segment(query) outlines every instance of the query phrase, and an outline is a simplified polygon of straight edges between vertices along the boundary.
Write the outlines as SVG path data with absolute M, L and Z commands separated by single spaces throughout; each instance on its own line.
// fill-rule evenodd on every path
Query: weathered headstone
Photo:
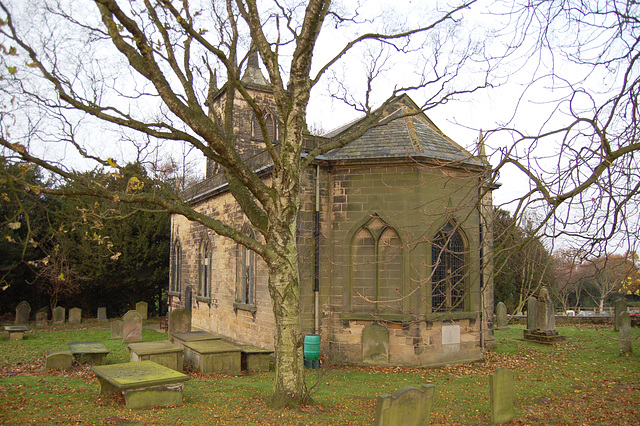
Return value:
M 47 311 L 46 310 L 42 310 L 37 312 L 35 317 L 36 321 L 36 325 L 47 325 L 48 319 Z
M 505 330 L 510 328 L 507 325 L 508 321 L 508 317 L 506 305 L 502 302 L 498 302 L 496 309 L 496 330 Z
M 62 369 L 66 370 L 71 368 L 73 363 L 74 357 L 70 350 L 60 350 L 56 351 L 48 351 L 45 361 L 45 367 L 47 370 L 58 369 Z
M 148 317 L 148 306 L 147 302 L 141 301 L 136 304 L 136 309 L 135 309 L 140 315 L 143 320 L 146 320 Z
M 388 363 L 389 355 L 389 330 L 384 326 L 376 322 L 365 327 L 362 332 L 362 362 L 366 364 L 381 364 L 383 365 Z
M 63 307 L 57 306 L 59 307 L 54 308 L 52 316 L 53 324 L 64 324 L 65 322 L 66 309 Z
M 82 311 L 80 308 L 74 307 L 69 310 L 68 322 L 71 323 L 77 324 L 81 322 L 81 315 Z
M 175 333 L 190 332 L 191 330 L 191 322 L 192 314 L 190 310 L 179 308 L 171 311 L 168 316 L 168 323 L 169 341 L 173 343 L 173 336 Z
M 535 319 L 536 315 L 537 299 L 532 295 L 527 301 L 527 330 L 531 331 L 535 330 Z
M 21 301 L 16 308 L 15 325 L 29 325 L 29 320 L 31 309 L 29 303 L 25 301 Z
M 620 312 L 619 321 L 620 334 L 621 348 L 621 355 L 628 356 L 633 354 L 632 343 L 631 329 L 630 316 L 627 311 Z
M 123 317 L 123 343 L 127 343 L 136 342 L 142 341 L 142 318 L 137 310 L 129 310 Z
M 555 325 L 555 309 L 547 288 L 543 286 L 540 290 L 535 304 L 535 308 L 532 308 L 534 297 L 530 298 L 528 302 L 529 313 L 528 311 L 527 329 L 524 332 L 524 339 L 546 344 L 552 344 L 564 340 L 565 336 L 560 335 L 556 330 Z M 533 317 L 533 325 L 530 323 Z
M 111 322 L 111 339 L 122 339 L 123 337 L 123 321 L 118 319 Z
M 107 314 L 106 307 L 99 307 L 97 313 L 97 320 L 100 322 L 107 321 Z
M 505 367 L 500 367 L 495 370 L 494 374 L 490 376 L 490 397 L 491 419 L 492 424 L 496 424 L 508 422 L 514 418 L 514 400 L 513 396 L 514 386 L 514 376 L 512 371 Z
M 627 311 L 628 307 L 627 301 L 623 298 L 624 299 L 617 300 L 614 305 L 614 329 L 615 331 L 619 331 L 619 326 L 620 314 L 623 312 Z
M 381 426 L 421 426 L 430 424 L 432 403 L 433 404 L 435 389 L 435 385 L 423 385 L 420 389 L 409 387 L 402 388 L 392 395 L 386 394 L 378 396 L 376 410 L 376 414 L 374 425 Z

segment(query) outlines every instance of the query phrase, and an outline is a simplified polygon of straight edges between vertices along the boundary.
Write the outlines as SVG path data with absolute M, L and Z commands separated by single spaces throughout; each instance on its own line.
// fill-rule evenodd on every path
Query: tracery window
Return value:
M 211 278 L 212 273 L 211 268 L 211 257 L 212 253 L 211 242 L 206 234 L 202 239 L 200 247 L 199 266 L 199 277 L 198 296 L 205 298 L 211 298 Z
M 431 279 L 432 283 L 432 294 L 431 303 L 433 312 L 458 311 L 464 310 L 464 299 L 466 287 L 465 282 L 466 273 L 465 250 L 465 243 L 459 230 L 451 223 L 447 223 L 434 237 L 431 251 L 432 257 L 433 271 Z

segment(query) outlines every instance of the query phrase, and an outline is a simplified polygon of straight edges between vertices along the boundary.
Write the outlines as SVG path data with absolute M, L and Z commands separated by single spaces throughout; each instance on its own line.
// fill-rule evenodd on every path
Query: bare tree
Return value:
M 317 157 L 358 137 L 379 123 L 385 104 L 401 93 L 423 89 L 425 109 L 490 84 L 487 78 L 490 68 L 475 62 L 472 67 L 481 76 L 476 83 L 464 66 L 482 52 L 482 44 L 468 43 L 456 30 L 462 11 L 470 7 L 476 0 L 462 1 L 444 10 L 437 10 L 391 28 L 384 16 L 362 17 L 359 6 L 353 9 L 326 0 L 258 2 L 254 0 L 216 0 L 211 2 L 159 0 L 138 1 L 98 0 L 88 3 L 43 1 L 35 5 L 0 4 L 3 15 L 2 35 L 6 53 L 2 58 L 6 77 L 3 90 L 18 100 L 15 109 L 29 118 L 12 118 L 24 125 L 22 137 L 6 115 L 0 144 L 16 157 L 39 165 L 62 179 L 75 182 L 73 191 L 127 203 L 147 202 L 197 222 L 255 252 L 265 260 L 269 270 L 269 288 L 275 317 L 276 373 L 273 403 L 278 406 L 303 403 L 309 397 L 304 383 L 299 298 L 298 252 L 296 234 L 301 174 Z M 234 226 L 200 213 L 179 197 L 166 184 L 141 176 L 119 194 L 106 189 L 74 170 L 50 159 L 37 145 L 52 146 L 63 142 L 85 159 L 118 172 L 119 166 L 113 153 L 86 144 L 85 123 L 115 138 L 124 151 L 139 155 L 166 147 L 185 146 L 199 151 L 222 170 L 231 192 L 261 238 L 250 238 Z M 376 59 L 366 70 L 365 85 L 355 94 L 339 84 L 333 94 L 367 116 L 353 132 L 321 143 L 302 157 L 307 108 L 312 91 L 331 71 L 340 67 L 348 57 L 369 50 Z M 268 184 L 241 157 L 235 146 L 233 114 L 235 99 L 243 99 L 254 111 L 264 142 L 263 147 L 274 164 Z M 240 79 L 250 38 L 259 52 L 273 89 L 281 134 L 277 144 L 271 140 L 262 110 Z M 387 54 L 420 55 L 421 69 L 403 85 L 376 91 L 374 83 L 389 65 Z M 354 37 L 316 65 L 319 36 L 347 26 Z M 216 71 L 223 75 L 223 113 L 216 117 L 206 108 L 216 88 Z M 165 189 L 150 193 L 135 190 L 140 186 L 153 184 Z M 39 126 L 35 116 L 56 121 L 56 125 Z M 466 84 L 455 87 L 455 78 L 464 73 Z M 65 193 L 71 190 L 51 189 L 50 193 Z M 444 49 L 455 46 L 449 59 Z M 148 139 L 131 136 L 133 130 Z M 107 52 L 118 51 L 118 58 Z M 384 105 L 374 110 L 373 103 Z

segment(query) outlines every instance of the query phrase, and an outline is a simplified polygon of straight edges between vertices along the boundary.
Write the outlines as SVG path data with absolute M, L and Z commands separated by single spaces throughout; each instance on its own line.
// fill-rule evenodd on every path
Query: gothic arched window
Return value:
M 240 244 L 237 245 L 237 268 L 236 303 L 244 305 L 255 305 L 255 292 L 256 270 L 256 256 L 255 252 Z M 255 238 L 255 234 L 252 228 L 246 223 L 241 232 L 252 238 Z
M 465 243 L 459 230 L 452 223 L 447 223 L 434 237 L 431 249 L 433 270 L 431 279 L 432 283 L 432 293 L 431 304 L 433 312 L 457 311 L 464 310 L 464 299 L 466 287 L 465 282 L 466 273 L 465 250 Z
M 375 215 L 355 233 L 351 243 L 351 283 L 350 306 L 352 311 L 376 314 L 397 314 L 402 313 L 403 281 L 402 264 L 402 247 L 400 239 L 396 231 Z
M 170 291 L 176 293 L 181 293 L 181 280 L 182 258 L 182 251 L 180 242 L 177 239 L 174 244 L 171 256 L 171 272 Z
M 211 264 L 212 252 L 211 243 L 208 236 L 204 235 L 200 244 L 199 261 L 199 277 L 198 296 L 205 298 L 211 298 L 211 274 L 212 276 Z

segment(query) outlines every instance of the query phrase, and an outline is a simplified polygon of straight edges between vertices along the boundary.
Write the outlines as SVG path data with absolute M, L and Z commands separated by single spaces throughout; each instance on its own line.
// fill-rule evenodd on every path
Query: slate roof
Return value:
M 483 166 L 483 162 L 441 132 L 429 118 L 415 106 L 408 96 L 400 96 L 391 106 L 391 113 L 381 119 L 380 126 L 369 129 L 365 134 L 342 147 L 333 150 L 318 159 L 341 161 L 373 159 L 398 158 L 431 159 Z M 347 133 L 358 125 L 362 118 L 322 136 L 333 138 Z

